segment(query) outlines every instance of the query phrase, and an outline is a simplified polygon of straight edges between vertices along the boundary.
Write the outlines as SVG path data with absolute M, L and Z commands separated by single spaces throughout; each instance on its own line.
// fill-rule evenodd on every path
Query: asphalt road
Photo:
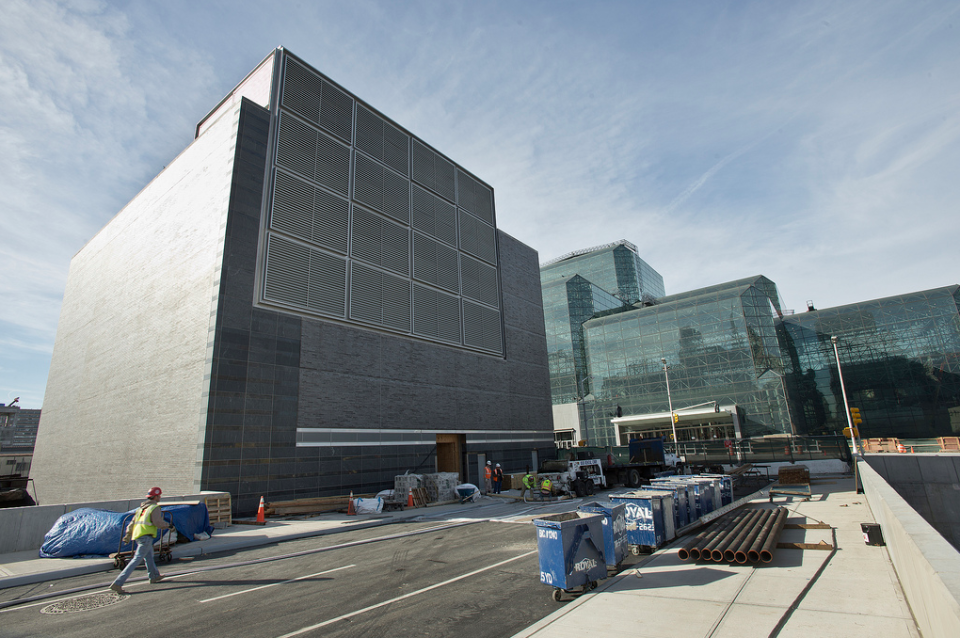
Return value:
M 535 527 L 527 522 L 471 522 L 457 526 L 440 521 L 401 524 L 299 540 L 191 562 L 181 561 L 161 566 L 161 572 L 173 575 L 157 585 L 131 580 L 125 587 L 131 594 L 121 598 L 105 589 L 114 574 L 99 574 L 2 591 L 3 601 L 100 583 L 105 588 L 0 610 L 0 638 L 95 638 L 121 636 L 180 638 L 185 636 L 261 638 L 386 636 L 396 638 L 411 636 L 477 638 L 510 636 L 559 608 L 548 587 L 540 584 Z M 381 539 L 371 543 L 347 547 L 341 545 L 362 539 Z M 141 568 L 134 577 L 146 575 Z

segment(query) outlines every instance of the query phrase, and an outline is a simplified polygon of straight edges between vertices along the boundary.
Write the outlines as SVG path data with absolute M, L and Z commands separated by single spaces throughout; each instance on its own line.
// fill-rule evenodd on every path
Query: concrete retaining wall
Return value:
M 865 461 L 956 549 L 960 550 L 960 454 L 905 454 L 889 453 L 885 454 L 870 454 L 865 456 Z
M 880 524 L 883 537 L 903 590 L 922 635 L 927 638 L 953 636 L 960 636 L 960 554 L 866 462 L 860 462 L 858 466 L 866 497 L 876 521 Z
M 129 500 L 109 501 L 34 506 L 0 509 L 0 554 L 4 554 L 32 550 L 39 550 L 43 543 L 45 534 L 50 530 L 59 517 L 69 512 L 82 508 L 89 508 L 119 512 L 127 512 L 139 506 L 143 498 Z M 195 501 L 220 494 L 216 492 L 204 492 L 198 494 L 162 498 L 161 503 L 180 501 Z

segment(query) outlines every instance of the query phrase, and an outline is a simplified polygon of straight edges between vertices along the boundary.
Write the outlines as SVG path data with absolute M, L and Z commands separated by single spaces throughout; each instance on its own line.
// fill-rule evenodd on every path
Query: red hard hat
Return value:
M 153 498 L 160 497 L 162 493 L 161 488 L 157 487 L 152 487 L 148 492 L 146 498 L 150 499 Z

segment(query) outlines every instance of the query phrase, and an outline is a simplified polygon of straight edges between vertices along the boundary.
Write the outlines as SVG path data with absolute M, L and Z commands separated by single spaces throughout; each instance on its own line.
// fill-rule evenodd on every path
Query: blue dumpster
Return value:
M 702 475 L 702 476 L 720 481 L 721 501 L 721 505 L 724 506 L 733 502 L 733 494 L 732 477 L 727 475 L 709 474 Z
M 621 503 L 625 505 L 627 541 L 633 554 L 638 554 L 645 549 L 651 551 L 675 537 L 675 528 L 673 512 L 674 495 L 672 491 L 640 490 L 631 492 L 610 495 L 610 500 L 615 503 Z
M 642 487 L 641 490 L 665 490 L 674 492 L 674 518 L 675 526 L 678 530 L 692 522 L 689 500 L 688 491 L 692 493 L 688 484 L 677 481 L 671 482 L 658 482 L 652 485 Z
M 579 506 L 578 511 L 602 515 L 604 546 L 604 552 L 607 567 L 617 568 L 622 562 L 628 549 L 626 531 L 625 504 L 613 504 L 605 505 L 595 502 Z
M 689 508 L 692 514 L 691 523 L 704 515 L 713 511 L 719 506 L 719 493 L 717 490 L 715 499 L 715 491 L 713 482 L 708 479 L 699 479 L 695 476 L 674 476 L 670 480 L 686 483 L 691 489 L 687 490 L 689 495 L 692 491 L 693 501 L 693 505 Z M 656 486 L 663 482 L 669 482 L 669 481 L 658 479 L 654 479 L 651 483 L 652 486 Z
M 582 587 L 583 591 L 595 587 L 597 581 L 607 577 L 606 563 L 603 548 L 603 524 L 601 515 L 582 512 L 569 512 L 536 519 L 532 522 L 537 528 L 537 541 L 540 569 L 540 582 L 555 587 L 553 598 L 559 602 L 562 591 L 569 591 L 576 587 Z

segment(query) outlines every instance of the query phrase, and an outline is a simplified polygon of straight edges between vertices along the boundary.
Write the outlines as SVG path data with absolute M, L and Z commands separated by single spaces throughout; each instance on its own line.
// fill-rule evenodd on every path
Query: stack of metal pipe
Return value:
M 699 534 L 680 550 L 678 555 L 681 560 L 698 560 L 744 564 L 748 562 L 755 563 L 759 561 L 769 563 L 786 520 L 787 512 L 785 508 L 779 507 L 775 509 L 744 510 L 727 515 Z

